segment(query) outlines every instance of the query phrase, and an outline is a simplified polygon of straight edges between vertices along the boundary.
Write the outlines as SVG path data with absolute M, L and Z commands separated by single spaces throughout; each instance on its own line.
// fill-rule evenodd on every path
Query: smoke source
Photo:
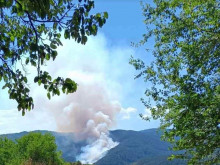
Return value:
M 98 139 L 92 143 L 82 148 L 82 152 L 77 158 L 77 160 L 81 161 L 84 164 L 90 163 L 88 164 L 94 163 L 103 157 L 104 157 L 108 150 L 112 149 L 113 148 L 119 144 L 118 142 L 113 142 L 113 140 L 109 137 L 107 133 L 104 133 L 102 132 L 99 138 L 100 139 Z

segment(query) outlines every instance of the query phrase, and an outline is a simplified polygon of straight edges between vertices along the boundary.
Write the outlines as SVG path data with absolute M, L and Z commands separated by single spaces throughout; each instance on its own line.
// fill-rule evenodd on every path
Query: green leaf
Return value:
M 46 60 L 50 60 L 50 54 L 46 54 L 46 57 L 45 55 Z
M 38 83 L 39 77 L 35 77 L 34 80 L 35 84 L 37 81 Z
M 10 36 L 11 41 L 13 42 L 15 39 L 15 37 L 14 36 Z
M 99 14 L 98 12 L 96 15 L 97 18 L 100 18 L 101 16 L 100 12 Z
M 108 13 L 106 12 L 104 12 L 104 18 L 108 19 Z
M 41 79 L 38 79 L 38 85 L 40 86 L 42 82 Z
M 51 99 L 51 96 L 49 92 L 47 94 L 48 99 Z
M 22 110 L 22 116 L 26 115 L 25 114 L 25 110 Z
M 29 62 L 29 58 L 30 57 L 26 58 L 25 64 L 27 65 Z
M 82 44 L 86 44 L 87 40 L 87 38 L 88 37 L 84 36 L 82 38 Z
M 27 83 L 27 77 L 25 77 L 23 78 L 25 83 Z
M 37 51 L 38 49 L 38 45 L 34 43 L 31 43 L 30 46 L 30 50 L 33 51 Z
M 55 44 L 51 43 L 50 46 L 52 49 L 56 49 L 57 47 Z
M 64 34 L 64 38 L 67 39 L 71 38 L 70 37 L 70 32 L 67 30 L 65 30 Z
M 53 29 L 56 30 L 57 28 L 58 23 L 56 21 L 53 25 Z

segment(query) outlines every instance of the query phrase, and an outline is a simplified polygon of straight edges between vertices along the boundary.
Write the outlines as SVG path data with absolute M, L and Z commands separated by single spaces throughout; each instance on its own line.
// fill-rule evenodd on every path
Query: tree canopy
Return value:
M 39 132 L 31 132 L 14 141 L 2 137 L 0 139 L 0 165 L 28 165 L 32 164 L 37 165 L 84 165 L 79 162 L 79 161 L 74 163 L 66 162 L 63 160 L 61 151 L 57 151 L 57 146 L 55 142 L 55 137 L 49 133 L 43 134 Z
M 19 153 L 21 154 L 24 160 L 30 160 L 34 162 L 43 163 L 58 164 L 56 165 L 61 164 L 64 162 L 61 157 L 61 152 L 57 152 L 57 147 L 55 141 L 55 137 L 50 134 L 46 134 L 44 135 L 40 133 L 30 133 L 26 135 L 17 140 L 17 145 Z
M 146 65 L 144 61 L 148 59 L 131 59 L 130 63 L 134 65 L 136 69 L 140 71 L 136 78 L 143 76 L 145 81 L 150 83 L 145 93 L 148 99 L 141 99 L 146 107 L 151 110 L 153 119 L 158 119 L 162 122 L 160 128 L 164 130 L 164 134 L 163 138 L 173 144 L 173 150 L 182 150 L 183 154 L 172 155 L 169 159 L 178 158 L 187 159 L 189 164 L 216 164 L 220 162 L 220 42 L 220 1 L 218 0 L 161 0 L 154 0 L 154 6 L 147 4 L 143 4 L 143 15 L 146 17 L 145 22 L 147 29 L 147 33 L 143 35 L 144 39 L 139 43 L 144 45 L 150 39 L 154 39 L 154 50 L 149 49 L 148 53 L 153 55 L 153 61 L 150 65 Z
M 60 165 L 65 163 L 63 159 L 61 157 L 61 152 L 57 152 L 57 147 L 55 142 L 55 138 L 50 134 L 46 134 L 44 135 L 40 133 L 30 133 L 16 140 L 16 142 L 13 141 L 6 138 L 1 138 L 0 141 L 0 164 L 3 165 L 16 165 L 27 164 L 28 162 L 31 164 L 35 163 L 42 164 Z
M 78 84 L 69 78 L 63 79 L 65 78 L 59 77 L 53 79 L 47 71 L 43 71 L 41 67 L 45 62 L 51 59 L 54 60 L 58 54 L 56 48 L 62 44 L 61 39 L 62 35 L 66 39 L 73 38 L 77 43 L 86 44 L 88 36 L 97 34 L 98 28 L 104 25 L 108 16 L 107 12 L 94 14 L 90 14 L 92 8 L 94 8 L 94 1 L 90 0 L 78 0 L 78 2 L 71 0 L 60 0 L 56 1 L 52 0 L 0 0 L 0 79 L 4 84 L 3 89 L 8 88 L 9 98 L 17 101 L 18 105 L 18 111 L 22 110 L 22 114 L 24 115 L 26 110 L 30 110 L 34 107 L 33 99 L 30 95 L 30 90 L 28 85 L 28 81 L 25 70 L 16 68 L 16 64 L 20 63 L 22 67 L 29 65 L 36 67 L 36 75 L 33 81 L 44 87 L 47 92 L 47 96 L 50 100 L 51 95 L 60 95 L 60 89 L 66 94 L 75 92 Z

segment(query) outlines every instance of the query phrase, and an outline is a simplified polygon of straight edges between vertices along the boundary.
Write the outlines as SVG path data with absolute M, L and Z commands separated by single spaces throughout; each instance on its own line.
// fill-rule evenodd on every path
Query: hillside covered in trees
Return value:
M 163 163 L 164 164 L 173 164 L 171 165 L 187 164 L 180 160 L 168 161 L 167 157 L 175 152 L 168 150 L 170 144 L 160 140 L 161 133 L 154 129 L 148 129 L 150 130 L 138 131 L 133 131 L 119 130 L 111 131 L 110 135 L 113 140 L 119 142 L 119 145 L 107 152 L 105 156 L 94 164 L 99 165 L 126 165 L 130 164 L 135 165 L 155 165 Z M 8 145 L 4 147 L 8 147 L 12 149 L 13 148 L 20 147 L 26 148 L 23 154 L 16 152 L 9 152 L 9 157 L 13 158 L 13 154 L 18 154 L 23 159 L 28 160 L 34 156 L 29 154 L 34 150 L 36 155 L 41 156 L 42 155 L 47 156 L 40 159 L 36 158 L 35 161 L 51 161 L 51 158 L 57 162 L 65 164 L 64 162 L 75 162 L 77 157 L 81 152 L 81 147 L 82 147 L 88 144 L 85 141 L 77 142 L 74 139 L 74 133 L 61 133 L 45 131 L 37 131 L 30 133 L 24 132 L 13 134 L 0 135 L 3 139 L 6 137 L 11 140 L 6 140 L 8 144 L 11 144 L 12 147 Z M 13 141 L 17 142 L 17 147 L 15 144 Z M 56 142 L 57 148 L 55 144 L 52 142 Z M 5 151 L 1 150 L 1 154 Z M 27 140 L 32 137 L 32 140 Z M 44 153 L 48 152 L 48 154 Z M 3 142 L 4 140 L 0 141 Z M 24 144 L 22 143 L 27 142 Z

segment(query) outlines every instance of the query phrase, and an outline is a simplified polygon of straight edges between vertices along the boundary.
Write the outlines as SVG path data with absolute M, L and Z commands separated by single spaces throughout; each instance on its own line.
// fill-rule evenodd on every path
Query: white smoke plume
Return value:
M 105 155 L 108 150 L 118 145 L 118 143 L 113 141 L 109 136 L 109 131 L 115 124 L 116 117 L 121 110 L 126 111 L 119 102 L 121 89 L 121 84 L 111 80 L 110 76 L 116 77 L 119 76 L 121 71 L 117 68 L 115 64 L 118 60 L 117 58 L 112 61 L 108 58 L 112 53 L 119 54 L 129 54 L 126 49 L 113 52 L 107 52 L 105 40 L 102 36 L 97 39 L 90 38 L 93 42 L 88 42 L 87 46 L 81 46 L 72 42 L 64 41 L 65 48 L 59 48 L 59 52 L 60 56 L 51 65 L 49 62 L 47 68 L 54 78 L 59 75 L 71 78 L 79 84 L 76 92 L 68 95 L 62 95 L 58 97 L 54 97 L 49 101 L 45 102 L 45 98 L 42 97 L 42 93 L 34 92 L 36 109 L 40 110 L 49 111 L 50 115 L 54 117 L 56 121 L 58 131 L 63 132 L 74 132 L 77 140 L 87 140 L 88 145 L 82 148 L 82 153 L 78 156 L 78 160 L 87 163 L 94 163 Z M 118 58 L 124 58 L 119 55 Z M 128 112 L 123 114 L 128 115 Z M 135 111 L 133 108 L 131 112 Z
M 78 158 L 82 162 L 92 163 L 103 157 L 109 149 L 115 147 L 118 143 L 113 141 L 109 136 L 109 130 L 115 126 L 116 122 L 116 117 L 120 116 L 122 118 L 128 119 L 130 113 L 134 113 L 136 110 L 130 107 L 126 109 L 122 107 L 120 102 L 123 93 L 125 93 L 135 86 L 131 83 L 127 83 L 131 79 L 133 80 L 132 73 L 128 68 L 128 60 L 133 51 L 126 47 L 112 47 L 106 43 L 105 37 L 101 35 L 98 36 L 89 38 L 88 43 L 84 46 L 77 44 L 73 41 L 63 40 L 63 47 L 58 47 L 58 53 L 59 55 L 55 61 L 47 63 L 42 69 L 48 70 L 52 77 L 55 78 L 58 76 L 64 77 L 68 77 L 74 80 L 78 83 L 78 88 L 76 92 L 72 94 L 52 97 L 50 101 L 46 98 L 46 92 L 43 87 L 36 84 L 30 84 L 32 91 L 31 96 L 33 96 L 35 103 L 35 109 L 26 113 L 25 117 L 21 117 L 15 108 L 9 112 L 9 110 L 1 111 L 0 116 L 0 127 L 6 131 L 0 131 L 2 133 L 24 131 L 24 130 L 29 131 L 39 129 L 43 129 L 54 130 L 62 132 L 75 132 L 75 140 L 84 140 L 89 144 L 81 149 L 82 151 Z M 28 68 L 29 76 L 29 80 L 33 80 L 33 75 L 37 73 L 35 68 Z M 1 120 L 4 118 L 8 120 Z
M 134 95 L 129 89 L 134 89 L 133 78 L 134 73 L 132 68 L 129 63 L 130 54 L 134 53 L 130 48 L 121 46 L 117 48 L 110 43 L 107 43 L 104 36 L 100 35 L 95 37 L 90 37 L 86 45 L 80 45 L 71 40 L 63 40 L 63 47 L 58 47 L 58 56 L 55 61 L 47 63 L 42 69 L 48 71 L 54 79 L 58 76 L 65 77 L 69 77 L 78 83 L 78 88 L 75 93 L 67 95 L 55 96 L 49 101 L 46 96 L 46 92 L 43 87 L 31 83 L 36 75 L 36 68 L 27 67 L 29 81 L 32 91 L 31 95 L 34 99 L 35 106 L 34 110 L 26 113 L 25 117 L 21 117 L 21 114 L 15 109 L 16 105 L 12 102 L 14 106 L 11 106 L 12 111 L 6 110 L 0 112 L 0 133 L 39 130 L 44 129 L 63 132 L 73 132 L 75 135 L 75 140 L 84 140 L 89 144 L 83 148 L 80 155 L 77 158 L 83 162 L 92 163 L 103 157 L 109 149 L 115 147 L 118 143 L 113 141 L 109 135 L 109 130 L 115 127 L 117 119 L 129 119 L 137 110 L 131 107 L 125 109 L 122 105 L 123 98 L 127 98 Z M 1 92 L 1 101 L 8 100 L 7 91 L 4 98 Z M 9 105 L 12 105 L 10 101 Z
M 114 141 L 110 138 L 109 137 L 107 133 L 101 133 L 101 136 L 97 140 L 90 144 L 82 148 L 82 152 L 77 158 L 77 160 L 81 161 L 83 164 L 87 164 L 88 163 L 90 164 L 94 163 L 103 157 L 104 157 L 108 150 L 109 150 L 115 147 L 120 143 L 116 142 L 112 142 Z M 95 153 L 97 154 L 94 154 Z
M 78 77 L 78 81 L 79 85 L 77 92 L 73 94 L 69 95 L 62 95 L 61 97 L 53 99 L 45 105 L 44 104 L 45 109 L 49 107 L 51 113 L 55 118 L 57 125 L 58 131 L 63 132 L 74 132 L 77 140 L 87 140 L 88 145 L 82 148 L 82 152 L 77 159 L 84 163 L 93 163 L 103 157 L 108 150 L 115 147 L 118 143 L 113 141 L 109 136 L 109 130 L 115 123 L 115 116 L 120 112 L 122 108 L 118 102 L 113 100 L 110 95 L 101 82 L 94 79 L 89 79 L 86 83 L 82 81 L 79 81 L 79 77 L 87 76 L 83 75 Z M 42 103 L 38 104 L 42 107 Z
M 80 83 L 80 84 L 76 93 L 68 95 L 63 95 L 59 98 L 57 97 L 53 99 L 45 105 L 45 109 L 49 107 L 51 114 L 55 117 L 58 131 L 63 132 L 74 132 L 76 135 L 78 140 L 84 140 L 90 138 L 92 140 L 100 137 L 101 132 L 107 133 L 109 128 L 113 126 L 115 122 L 115 116 L 120 112 L 121 108 L 120 104 L 115 101 L 111 99 L 107 92 L 102 85 L 97 83 L 87 84 Z M 38 104 L 41 105 L 41 109 L 43 104 Z

